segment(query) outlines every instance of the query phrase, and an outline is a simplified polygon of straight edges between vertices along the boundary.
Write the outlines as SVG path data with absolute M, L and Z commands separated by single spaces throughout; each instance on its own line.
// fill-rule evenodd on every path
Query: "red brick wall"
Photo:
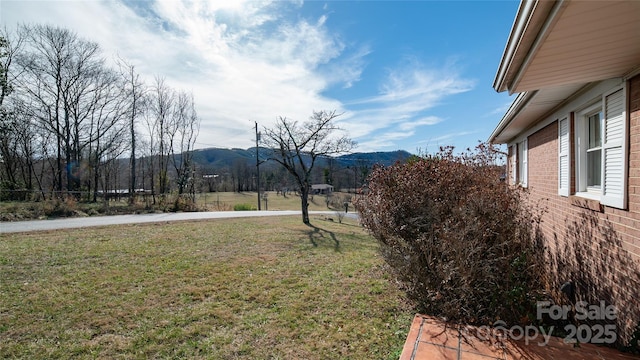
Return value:
M 530 204 L 545 210 L 540 227 L 550 254 L 550 267 L 553 273 L 550 285 L 555 287 L 566 281 L 583 282 L 582 297 L 587 301 L 608 300 L 619 308 L 628 308 L 620 318 L 623 338 L 628 338 L 629 331 L 640 322 L 640 101 L 640 76 L 636 76 L 627 83 L 629 130 L 628 210 L 622 210 L 604 206 L 600 212 L 573 205 L 577 199 L 558 196 L 558 121 L 554 122 L 528 137 L 528 188 Z M 574 181 L 574 154 L 572 150 L 572 185 Z M 600 206 L 597 202 L 591 202 L 591 208 Z M 573 128 L 570 136 L 573 142 Z
M 528 184 L 529 196 L 532 206 L 536 206 L 541 210 L 545 211 L 541 225 L 545 237 L 552 237 L 552 234 L 559 232 L 564 224 L 564 221 L 557 222 L 559 217 L 566 218 L 570 209 L 563 205 L 563 199 L 558 196 L 558 122 L 556 121 L 528 137 L 528 143 L 528 164 L 529 168 L 528 177 Z M 547 245 L 553 247 L 553 242 Z
M 568 217 L 575 216 L 576 212 L 581 212 L 582 208 L 571 205 L 570 198 L 558 196 L 558 125 L 557 120 L 528 137 L 528 155 L 528 185 L 531 201 L 546 205 L 548 212 L 543 218 L 544 222 L 543 228 L 546 235 L 551 235 L 563 227 Z M 621 237 L 625 249 L 633 256 L 634 260 L 640 264 L 640 76 L 636 76 L 628 83 L 629 109 L 629 140 L 628 199 L 628 210 L 621 210 L 604 206 L 603 213 L 598 213 L 599 218 L 609 220 Z M 575 181 L 574 175 L 575 155 L 572 150 L 572 191 L 575 190 L 573 185 Z

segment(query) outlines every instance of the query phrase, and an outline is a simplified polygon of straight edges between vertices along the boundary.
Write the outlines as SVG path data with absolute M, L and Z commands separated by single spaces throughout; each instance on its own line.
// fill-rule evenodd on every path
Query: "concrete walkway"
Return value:
M 51 220 L 41 220 L 10 222 L 0 222 L 0 233 L 8 233 L 63 229 L 102 226 L 141 223 L 149 223 L 196 220 L 253 217 L 301 215 L 301 211 L 294 211 L 287 210 L 283 211 L 238 211 L 204 212 L 163 213 L 155 214 L 140 214 L 86 217 L 76 218 L 67 218 Z M 331 217 L 336 217 L 335 211 L 309 211 L 309 215 L 325 215 Z M 349 212 L 346 216 L 350 218 L 357 218 L 357 214 Z
M 486 360 L 610 360 L 625 360 L 640 359 L 640 357 L 619 352 L 611 348 L 603 347 L 590 344 L 576 344 L 566 343 L 561 338 L 550 337 L 548 342 L 544 343 L 542 338 L 538 338 L 531 341 L 506 339 L 486 333 L 485 329 L 469 326 L 458 329 L 448 325 L 444 322 L 432 317 L 417 314 L 414 318 L 401 355 L 400 360 L 463 360 L 467 359 Z

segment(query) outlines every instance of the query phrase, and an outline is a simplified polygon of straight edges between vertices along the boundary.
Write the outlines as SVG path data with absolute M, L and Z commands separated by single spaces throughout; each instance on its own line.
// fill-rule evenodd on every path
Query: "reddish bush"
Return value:
M 522 191 L 510 187 L 500 180 L 503 168 L 494 164 L 498 154 L 493 147 L 481 144 L 475 150 L 456 156 L 451 147 L 443 148 L 437 154 L 414 159 L 404 164 L 374 169 L 369 179 L 369 192 L 358 199 L 355 205 L 360 214 L 362 224 L 380 241 L 382 255 L 403 285 L 410 299 L 416 302 L 419 310 L 455 321 L 471 323 L 492 323 L 498 319 L 512 323 L 528 322 L 527 316 L 535 313 L 535 302 L 542 287 L 540 257 L 534 237 L 535 217 L 522 206 Z

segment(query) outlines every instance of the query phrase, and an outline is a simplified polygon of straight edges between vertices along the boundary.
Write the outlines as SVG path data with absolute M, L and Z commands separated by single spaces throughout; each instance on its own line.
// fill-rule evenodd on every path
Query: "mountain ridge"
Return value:
M 256 159 L 256 148 L 252 147 L 247 149 L 235 148 L 213 148 L 200 149 L 194 150 L 193 157 L 193 161 L 200 167 L 229 168 L 238 163 L 246 163 L 250 165 L 255 165 Z M 356 152 L 333 157 L 324 157 L 320 159 L 317 165 L 322 166 L 326 166 L 331 160 L 335 160 L 338 165 L 343 167 L 363 165 L 371 166 L 376 165 L 389 166 L 398 161 L 404 161 L 413 155 L 408 152 L 403 150 L 397 150 L 393 151 L 363 152 Z M 265 161 L 268 157 L 269 149 L 259 148 L 259 158 Z

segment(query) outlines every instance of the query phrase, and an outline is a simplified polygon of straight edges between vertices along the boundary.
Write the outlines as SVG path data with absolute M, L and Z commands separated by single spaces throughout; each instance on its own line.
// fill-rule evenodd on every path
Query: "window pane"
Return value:
M 601 146 L 601 118 L 600 113 L 592 114 L 588 119 L 588 126 L 589 138 L 588 149 L 597 148 Z
M 518 182 L 520 185 L 523 181 L 524 170 L 523 167 L 523 158 L 524 154 L 523 149 L 523 145 L 522 143 L 518 143 Z
M 587 186 L 592 186 L 601 187 L 601 150 L 596 150 L 587 152 Z

